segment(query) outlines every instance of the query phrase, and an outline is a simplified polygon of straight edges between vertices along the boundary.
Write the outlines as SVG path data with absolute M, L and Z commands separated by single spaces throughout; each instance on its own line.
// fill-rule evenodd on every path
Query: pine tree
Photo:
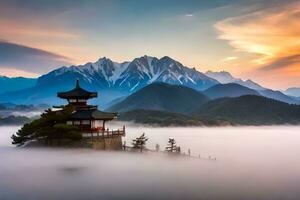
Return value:
M 136 138 L 137 139 L 132 140 L 132 144 L 134 149 L 140 149 L 141 153 L 143 150 L 144 148 L 145 150 L 146 143 L 148 140 L 148 139 L 145 135 L 145 134 L 144 132 L 141 136 Z
M 172 152 L 170 153 L 174 152 L 177 152 L 177 148 L 175 139 L 171 138 L 169 138 L 168 145 L 165 149 L 167 152 Z
M 77 140 L 81 139 L 81 135 L 78 128 L 70 125 L 65 124 L 70 114 L 73 112 L 74 108 L 70 106 L 66 106 L 65 108 L 60 111 L 55 112 L 50 109 L 46 110 L 41 116 L 40 118 L 33 121 L 24 125 L 21 129 L 17 131 L 17 133 L 12 135 L 12 144 L 19 145 L 24 145 L 27 141 L 36 140 L 45 140 L 47 141 L 64 139 Z

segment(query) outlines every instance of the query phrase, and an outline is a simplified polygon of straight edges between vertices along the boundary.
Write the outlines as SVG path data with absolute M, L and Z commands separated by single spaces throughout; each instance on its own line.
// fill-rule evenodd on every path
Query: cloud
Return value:
M 239 58 L 235 56 L 227 56 L 229 57 L 225 57 L 222 61 L 231 61 L 236 60 Z
M 287 56 L 287 57 L 280 58 L 266 65 L 261 67 L 260 70 L 267 71 L 278 69 L 283 69 L 294 65 L 295 64 L 300 63 L 300 54 L 296 54 L 298 55 Z
M 227 40 L 232 47 L 239 51 L 250 53 L 254 55 L 254 59 L 251 60 L 253 65 L 257 67 L 261 67 L 266 70 L 273 70 L 281 68 L 285 68 L 296 63 L 299 63 L 300 45 L 300 2 L 290 2 L 286 3 L 277 4 L 273 6 L 238 16 L 225 19 L 215 24 L 216 29 L 219 31 L 219 39 Z
M 63 65 L 69 65 L 69 58 L 50 52 L 44 50 L 23 45 L 9 42 L 8 41 L 0 40 L 0 66 L 5 66 L 6 70 L 9 66 L 13 70 L 19 70 L 37 74 L 44 73 L 56 67 Z
M 186 17 L 193 17 L 195 15 L 193 14 L 185 14 Z

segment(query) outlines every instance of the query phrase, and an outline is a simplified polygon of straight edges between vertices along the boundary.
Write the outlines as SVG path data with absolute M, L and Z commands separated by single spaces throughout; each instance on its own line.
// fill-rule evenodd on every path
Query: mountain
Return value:
M 0 126 L 9 126 L 24 125 L 22 124 L 28 123 L 32 121 L 32 119 L 24 116 L 15 116 L 1 117 L 0 115 Z
M 226 84 L 220 84 L 213 86 L 210 88 L 209 88 L 203 92 L 205 95 L 213 99 L 224 97 L 238 97 L 244 95 L 260 95 L 257 91 L 235 83 L 230 83 Z
M 84 65 L 66 67 L 62 67 L 48 73 L 38 78 L 36 85 L 34 87 L 2 95 L 0 95 L 0 101 L 5 102 L 33 104 L 31 103 L 63 103 L 56 98 L 56 92 L 71 89 L 74 85 L 75 80 L 79 79 L 83 87 L 89 90 L 100 92 L 99 97 L 95 102 L 98 104 L 104 105 L 114 99 L 126 96 L 154 82 L 162 82 L 177 85 L 181 85 L 196 89 L 197 90 L 203 90 L 219 83 L 219 82 L 194 69 L 186 67 L 171 58 L 166 56 L 159 59 L 154 57 L 145 56 L 137 58 L 130 62 L 118 63 L 104 57 L 93 63 L 89 62 Z M 103 93 L 106 95 L 101 95 Z
M 297 97 L 300 97 L 300 88 L 298 87 L 294 87 L 290 88 L 286 89 L 288 90 L 286 90 L 282 92 L 286 95 Z
M 249 79 L 244 81 L 245 80 L 241 80 L 243 79 L 233 77 L 230 73 L 225 71 L 215 72 L 211 71 L 207 71 L 205 74 L 205 75 L 214 79 L 218 81 L 223 84 L 232 83 L 236 83 L 243 86 L 247 87 L 251 89 L 258 90 L 263 90 L 267 89 L 263 87 Z
M 130 92 L 135 91 L 145 86 L 154 82 L 161 82 L 178 85 L 182 85 L 201 90 L 205 89 L 213 85 L 219 83 L 215 80 L 210 78 L 195 70 L 184 66 L 180 63 L 166 56 L 159 59 L 154 57 L 145 56 L 135 59 L 131 62 L 118 63 L 104 57 L 93 63 L 88 63 L 82 66 L 63 67 L 53 71 L 39 78 L 37 85 L 47 85 L 55 83 L 61 85 L 67 80 L 73 84 L 75 79 L 80 79 L 83 84 L 88 85 L 93 84 L 94 89 L 115 89 Z M 58 83 L 52 82 L 54 81 L 58 81 Z
M 292 98 L 292 97 L 286 95 L 279 91 L 276 91 L 268 89 L 266 90 L 262 90 L 258 91 L 261 95 L 266 97 L 274 99 L 280 101 L 285 102 L 291 104 L 299 104 L 299 102 L 296 98 Z
M 157 110 L 170 112 L 185 113 L 202 104 L 210 100 L 209 98 L 202 94 L 202 93 L 191 88 L 175 85 L 171 85 L 164 83 L 153 83 L 132 94 L 122 101 L 114 105 L 107 109 L 109 111 L 119 112 L 123 112 L 131 110 L 141 109 L 148 110 Z
M 33 87 L 36 83 L 37 79 L 33 78 L 15 77 L 11 78 L 4 76 L 0 76 L 0 86 L 1 84 L 0 94 L 3 93 L 11 91 L 21 90 L 26 88 Z
M 191 116 L 185 115 L 178 113 L 173 113 L 164 111 L 150 110 L 131 110 L 131 111 L 120 113 L 118 117 L 118 120 L 125 121 L 129 121 L 142 124 L 147 124 L 153 126 L 153 125 L 160 126 L 214 126 L 229 125 L 229 123 L 225 121 L 217 120 L 209 120 L 201 119 L 201 120 Z
M 246 95 L 241 97 L 231 98 L 222 98 L 214 100 L 202 105 L 200 108 L 194 110 L 192 113 L 195 117 L 210 119 L 220 120 L 224 120 L 234 123 L 232 124 L 253 125 L 259 125 L 282 124 L 300 124 L 300 105 L 293 105 L 271 99 L 265 97 L 253 95 Z

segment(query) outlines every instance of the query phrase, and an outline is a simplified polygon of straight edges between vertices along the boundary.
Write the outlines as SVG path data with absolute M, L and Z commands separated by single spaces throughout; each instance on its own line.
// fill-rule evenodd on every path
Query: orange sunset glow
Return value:
M 42 62 L 22 62 L 22 57 L 19 58 L 20 63 L 6 61 L 0 63 L 0 74 L 10 76 L 38 76 L 63 65 L 82 64 L 95 61 L 104 56 L 120 62 L 129 61 L 142 55 L 150 55 L 160 57 L 168 55 L 190 67 L 194 67 L 203 72 L 210 70 L 216 71 L 225 70 L 236 76 L 246 79 L 250 78 L 263 85 L 273 88 L 282 89 L 292 86 L 300 85 L 300 70 L 299 66 L 300 54 L 300 3 L 296 1 L 284 1 L 266 4 L 258 2 L 251 5 L 240 3 L 232 3 L 216 5 L 187 4 L 185 9 L 181 4 L 174 4 L 172 8 L 174 12 L 161 13 L 153 8 L 152 13 L 158 13 L 155 17 L 147 13 L 127 13 L 133 8 L 120 6 L 111 2 L 94 7 L 89 3 L 84 4 L 78 3 L 71 6 L 67 3 L 61 3 L 60 7 L 55 8 L 45 5 L 39 5 L 35 13 L 35 7 L 30 4 L 22 6 L 7 2 L 0 5 L 0 26 L 5 27 L 0 30 L 0 40 L 10 43 L 49 52 L 52 56 L 47 63 L 47 54 Z M 113 13 L 105 12 L 105 9 L 114 11 Z M 96 8 L 103 9 L 103 12 L 98 12 Z M 58 58 L 52 55 L 57 55 L 62 58 Z

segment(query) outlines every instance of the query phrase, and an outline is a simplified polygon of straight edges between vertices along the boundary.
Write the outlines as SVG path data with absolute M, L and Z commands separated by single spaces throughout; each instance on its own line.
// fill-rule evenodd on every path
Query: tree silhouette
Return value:
M 145 135 L 145 134 L 144 132 L 141 136 L 136 138 L 137 139 L 132 140 L 132 144 L 134 149 L 140 149 L 141 153 L 143 150 L 144 148 L 145 150 L 146 143 L 148 140 L 148 139 Z
M 175 139 L 171 138 L 169 138 L 168 145 L 165 149 L 167 152 L 172 152 L 170 153 L 174 152 L 177 152 L 177 149 L 179 148 L 177 148 Z
M 24 144 L 28 141 L 35 140 L 44 140 L 48 142 L 55 140 L 66 139 L 77 140 L 81 139 L 81 135 L 78 128 L 70 125 L 65 124 L 70 115 L 75 109 L 71 106 L 66 106 L 60 111 L 53 111 L 50 109 L 46 110 L 41 116 L 40 118 L 33 121 L 24 125 L 22 128 L 17 131 L 17 133 L 12 135 L 12 144 L 19 145 L 19 146 Z

